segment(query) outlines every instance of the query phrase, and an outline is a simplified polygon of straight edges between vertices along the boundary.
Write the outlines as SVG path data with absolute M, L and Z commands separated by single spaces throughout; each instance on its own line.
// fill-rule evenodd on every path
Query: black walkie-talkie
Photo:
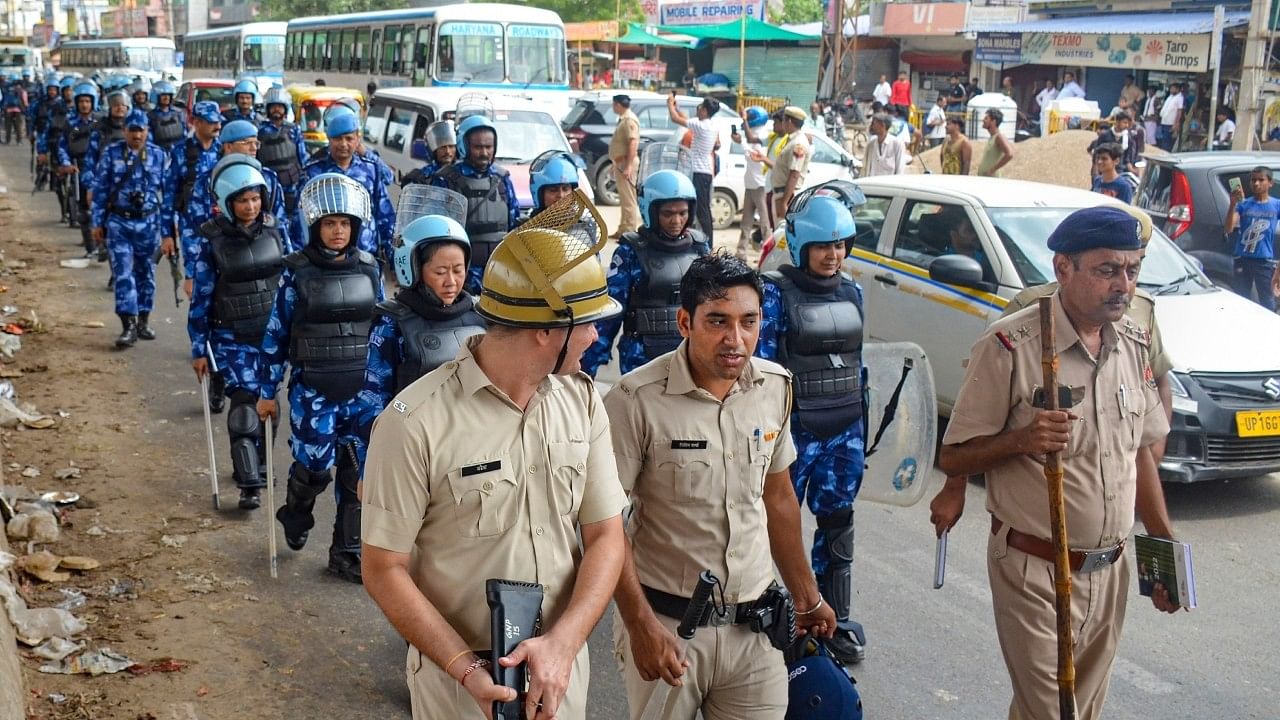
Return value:
M 527 686 L 527 664 L 522 664 L 509 668 L 502 667 L 498 661 L 515 650 L 519 643 L 538 634 L 543 590 L 540 584 L 489 578 L 486 582 L 486 595 L 491 617 L 491 650 L 492 654 L 491 673 L 495 684 L 513 688 L 519 693 L 514 701 L 493 703 L 493 720 L 519 720 L 524 717 L 523 710 Z

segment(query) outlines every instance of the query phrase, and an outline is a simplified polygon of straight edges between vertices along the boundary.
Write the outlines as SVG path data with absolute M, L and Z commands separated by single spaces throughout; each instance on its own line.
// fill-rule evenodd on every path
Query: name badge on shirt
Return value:
M 491 461 L 462 467 L 460 471 L 462 477 L 466 477 L 491 472 L 496 471 L 501 469 L 501 460 Z
M 671 440 L 671 450 L 705 450 L 708 446 L 707 440 Z

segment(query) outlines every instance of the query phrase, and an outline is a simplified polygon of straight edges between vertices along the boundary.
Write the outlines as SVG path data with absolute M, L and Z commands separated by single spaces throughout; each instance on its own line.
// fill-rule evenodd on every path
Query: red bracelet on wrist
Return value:
M 490 661 L 478 658 L 474 660 L 467 666 L 459 679 L 459 683 L 465 686 L 465 682 L 469 675 L 476 671 L 478 669 L 490 667 Z

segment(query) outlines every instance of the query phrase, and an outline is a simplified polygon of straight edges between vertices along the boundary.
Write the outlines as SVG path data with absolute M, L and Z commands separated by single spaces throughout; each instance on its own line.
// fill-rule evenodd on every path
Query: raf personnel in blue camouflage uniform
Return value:
M 206 218 L 192 214 L 193 206 L 192 200 L 199 176 L 207 176 L 222 155 L 219 139 L 222 119 L 217 103 L 212 101 L 202 101 L 194 105 L 192 134 L 171 151 L 173 170 L 176 185 L 175 206 L 180 224 L 180 235 L 185 274 L 188 279 L 186 288 L 189 298 L 192 293 L 190 283 L 195 274 L 194 260 L 198 253 L 199 236 L 197 231 Z
M 174 86 L 168 81 L 159 81 L 152 87 L 152 94 L 155 100 L 155 106 L 147 112 L 151 126 L 152 141 L 169 152 L 183 141 L 188 129 L 182 113 L 173 107 L 173 99 L 176 93 Z
M 401 182 L 402 187 L 414 184 L 430 184 L 436 174 L 456 161 L 457 157 L 456 137 L 453 122 L 443 119 L 431 125 L 426 134 L 425 141 L 432 158 L 425 166 L 414 170 L 404 176 Z
M 139 339 L 150 340 L 156 338 L 148 323 L 155 292 L 155 266 L 151 260 L 158 249 L 167 256 L 177 251 L 172 232 L 172 182 L 169 156 L 160 148 L 147 140 L 148 126 L 145 112 L 134 110 L 126 117 L 126 139 L 107 147 L 93 172 L 92 234 L 96 242 L 105 243 L 110 254 L 115 286 L 115 309 L 122 322 L 122 332 L 116 341 L 116 347 L 129 348 Z
M 308 228 L 308 246 L 287 257 L 262 346 L 263 363 L 257 410 L 263 421 L 278 415 L 277 387 L 283 378 L 286 362 L 291 368 L 289 391 L 292 463 L 285 504 L 276 513 L 290 549 L 301 550 L 315 521 L 312 513 L 316 497 L 331 483 L 330 468 L 337 466 L 337 507 L 328 570 L 348 581 L 360 583 L 360 503 L 356 494 L 360 473 L 355 448 L 361 403 L 357 396 L 364 383 L 369 333 L 375 305 L 384 299 L 380 273 L 374 257 L 356 245 L 362 226 L 372 221 L 369 197 L 361 184 L 343 174 L 329 173 L 308 180 L 299 196 L 299 216 Z
M 676 324 L 676 313 L 680 306 L 679 282 L 695 258 L 710 253 L 710 245 L 700 231 L 689 228 L 697 193 L 687 176 L 671 170 L 661 170 L 646 178 L 638 192 L 638 203 L 643 224 L 639 232 L 623 234 L 613 255 L 608 273 L 608 293 L 624 307 L 623 316 L 600 322 L 597 327 L 599 337 L 583 357 L 583 370 L 593 377 L 610 360 L 614 339 L 622 327 L 624 334 L 617 344 L 622 375 L 678 347 L 682 339 Z
M 811 558 L 822 596 L 832 606 L 838 621 L 837 632 L 828 645 L 834 656 L 845 662 L 860 662 L 865 655 L 862 626 L 850 620 L 852 555 L 854 546 L 853 505 L 861 483 L 864 465 L 864 374 L 861 362 L 863 315 L 863 298 L 860 286 L 841 274 L 841 264 L 854 235 L 854 221 L 848 208 L 833 196 L 806 194 L 796 200 L 787 216 L 787 243 L 793 264 L 765 274 L 761 333 L 756 355 L 779 362 L 792 373 L 793 403 L 791 430 L 798 457 L 790 470 L 797 497 L 807 503 L 817 522 Z
M 78 192 L 74 202 L 74 222 L 80 226 L 86 255 L 96 254 L 95 245 L 90 233 L 89 210 L 87 195 L 93 184 L 94 154 L 92 146 L 94 131 L 98 119 L 95 114 L 98 100 L 98 89 L 92 82 L 80 82 L 73 89 L 73 113 L 68 119 L 65 130 L 59 134 L 57 153 L 58 173 L 63 176 L 78 174 Z
M 245 79 L 237 82 L 233 89 L 233 98 L 234 104 L 222 113 L 224 122 L 228 123 L 235 120 L 243 120 L 253 123 L 255 126 L 264 119 L 254 108 L 258 98 L 258 90 L 256 85 L 253 81 Z
M 254 165 L 245 161 L 220 163 L 210 182 L 221 213 L 200 227 L 202 238 L 194 264 L 196 270 L 188 320 L 192 365 L 199 380 L 210 372 L 210 354 L 231 400 L 227 423 L 234 479 L 240 491 L 239 507 L 252 510 L 260 506 L 260 489 L 265 486 L 266 447 L 256 405 L 259 396 L 262 368 L 260 348 L 279 282 L 285 256 L 283 236 L 262 202 L 267 193 L 266 180 Z
M 428 215 L 412 221 L 401 231 L 401 244 L 396 248 L 393 263 L 400 289 L 394 299 L 380 303 L 370 335 L 364 387 L 360 395 L 362 404 L 358 450 L 362 468 L 373 422 L 394 396 L 423 375 L 455 357 L 469 337 L 484 333 L 484 321 L 474 310 L 476 299 L 464 290 L 469 263 L 470 245 L 462 226 L 452 219 L 438 215 Z
M 466 290 L 478 296 L 482 274 L 490 254 L 507 233 L 519 224 L 519 205 L 508 170 L 495 164 L 498 138 L 496 128 L 487 117 L 474 115 L 462 120 L 457 126 L 456 147 L 459 161 L 445 167 L 434 175 L 431 184 L 452 190 L 464 196 L 468 204 L 465 228 L 472 245 L 471 266 Z
M 303 174 L 306 182 L 322 174 L 337 173 L 353 179 L 365 189 L 370 198 L 372 217 L 370 222 L 362 223 L 358 243 L 359 249 L 371 254 L 381 263 L 387 263 L 393 254 L 392 237 L 395 227 L 395 214 L 378 163 L 356 153 L 360 143 L 360 123 L 357 115 L 344 107 L 330 108 L 325 117 L 325 131 L 329 141 L 328 147 L 310 161 L 304 169 Z
M 264 177 L 268 188 L 264 201 L 265 210 L 274 217 L 277 226 L 285 236 L 286 252 L 292 252 L 301 248 L 293 245 L 288 228 L 290 223 L 285 211 L 283 191 L 277 176 L 268 168 L 263 167 L 256 157 L 259 145 L 257 130 L 252 124 L 242 120 L 236 120 L 223 125 L 218 138 L 223 161 L 232 155 L 247 156 Z M 215 215 L 218 209 L 213 196 L 210 180 L 213 168 L 206 173 L 197 175 L 187 214 L 190 221 L 197 223 L 197 228 Z M 201 242 L 198 236 L 196 242 Z
M 274 87 L 267 91 L 264 101 L 267 118 L 260 126 L 258 132 L 259 148 L 256 156 L 263 166 L 273 171 L 277 177 L 284 196 L 284 206 L 289 224 L 288 232 L 294 248 L 300 248 L 305 244 L 301 227 L 295 220 L 297 205 L 297 195 L 301 187 L 303 163 L 307 160 L 307 152 L 301 129 L 298 125 L 286 122 L 290 101 L 289 93 L 282 88 Z

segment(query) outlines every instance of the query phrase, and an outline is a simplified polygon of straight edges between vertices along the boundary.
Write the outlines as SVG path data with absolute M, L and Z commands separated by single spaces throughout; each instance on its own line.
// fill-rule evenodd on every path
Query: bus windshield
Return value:
M 284 62 L 285 40 L 282 36 L 247 36 L 244 42 L 243 54 L 244 70 L 249 71 L 262 71 L 276 73 L 284 73 Z
M 513 24 L 508 27 L 507 58 L 511 82 L 518 84 L 567 84 L 565 36 L 561 28 L 547 25 L 527 25 Z
M 160 72 L 176 66 L 175 50 L 171 48 L 157 47 L 125 47 L 128 67 L 139 70 Z
M 0 67 L 9 68 L 19 68 L 27 66 L 31 64 L 30 60 L 31 50 L 25 47 L 11 47 L 0 48 Z
M 439 30 L 438 55 L 436 74 L 437 80 L 468 82 L 501 82 L 505 80 L 503 31 L 501 24 L 478 22 L 445 22 Z

